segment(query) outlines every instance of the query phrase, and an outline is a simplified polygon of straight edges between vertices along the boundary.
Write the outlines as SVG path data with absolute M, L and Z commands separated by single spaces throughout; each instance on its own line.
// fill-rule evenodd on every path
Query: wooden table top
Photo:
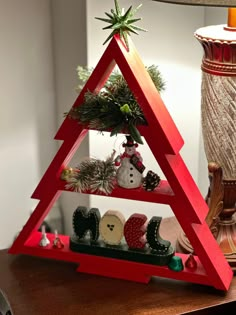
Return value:
M 76 272 L 76 265 L 65 262 L 49 260 L 26 256 L 17 256 L 9 255 L 5 249 L 0 252 L 0 287 L 5 293 L 9 300 L 13 310 L 14 315 L 76 315 L 107 315 L 126 314 L 139 315 L 143 314 L 148 315 L 169 314 L 173 315 L 186 313 L 211 306 L 228 303 L 236 300 L 236 276 L 233 280 L 229 291 L 226 293 L 218 291 L 213 288 L 199 285 L 161 278 L 153 278 L 149 284 L 142 284 L 126 281 L 106 278 L 92 275 L 82 274 Z M 176 239 L 179 228 L 174 218 L 163 220 L 160 231 L 162 236 L 168 234 L 168 239 L 172 240 Z M 211 314 L 219 314 L 215 312 Z

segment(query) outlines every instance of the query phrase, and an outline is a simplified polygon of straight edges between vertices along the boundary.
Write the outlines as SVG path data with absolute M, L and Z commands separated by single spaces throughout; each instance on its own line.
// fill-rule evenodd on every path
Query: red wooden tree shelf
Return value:
M 162 180 L 156 189 L 150 194 L 150 192 L 145 191 L 142 187 L 134 189 L 125 189 L 118 187 L 114 188 L 114 189 L 110 195 L 108 196 L 104 194 L 98 194 L 101 196 L 120 198 L 134 200 L 164 204 L 170 204 L 172 200 L 173 198 L 174 200 L 174 194 L 167 181 L 163 180 Z M 65 182 L 62 181 L 59 190 L 67 191 L 71 191 L 72 190 L 66 188 L 65 186 Z M 89 191 L 88 192 L 84 192 L 82 193 L 91 194 L 97 194 Z
M 84 95 L 87 90 L 94 92 L 98 91 L 102 88 L 114 67 L 117 64 L 134 94 L 149 125 L 139 129 L 145 139 L 163 172 L 167 180 L 161 182 L 154 192 L 148 192 L 141 188 L 131 189 L 115 188 L 110 197 L 122 198 L 170 205 L 176 217 L 192 245 L 196 254 L 197 268 L 193 271 L 185 267 L 183 271 L 177 273 L 166 266 L 161 266 L 74 252 L 69 249 L 69 236 L 60 236 L 66 247 L 60 250 L 49 246 L 45 248 L 39 246 L 41 235 L 37 230 L 57 199 L 63 191 L 69 191 L 65 187 L 65 182 L 60 179 L 62 170 L 66 167 L 86 135 L 88 130 L 72 119 L 66 118 L 60 128 L 55 138 L 64 142 L 41 180 L 32 197 L 40 200 L 35 210 L 25 225 L 9 251 L 15 254 L 19 253 L 67 261 L 79 264 L 78 271 L 83 272 L 147 283 L 151 276 L 157 276 L 193 282 L 212 286 L 221 290 L 228 290 L 232 277 L 232 271 L 205 221 L 208 210 L 207 206 L 185 164 L 179 152 L 183 145 L 183 140 L 143 64 L 130 39 L 130 48 L 128 52 L 119 36 L 114 36 L 82 91 L 76 100 L 73 106 L 80 106 L 84 99 Z M 185 263 L 188 256 L 183 254 L 176 253 Z M 48 238 L 52 241 L 53 235 L 48 234 Z

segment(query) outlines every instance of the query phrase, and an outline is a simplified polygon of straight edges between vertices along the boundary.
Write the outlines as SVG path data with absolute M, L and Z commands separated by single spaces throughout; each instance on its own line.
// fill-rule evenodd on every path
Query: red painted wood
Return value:
M 68 133 L 67 137 L 61 146 L 50 165 L 44 175 L 36 189 L 32 195 L 32 198 L 37 199 L 42 199 L 46 197 L 54 192 L 58 191 L 58 188 L 60 180 L 60 176 L 62 171 L 70 161 L 74 154 L 85 137 L 88 131 L 87 129 L 83 129 L 77 122 L 71 119 L 70 121 L 72 128 L 70 136 Z
M 59 190 L 56 194 L 49 195 L 39 202 L 35 210 L 34 211 L 18 236 L 9 250 L 9 253 L 14 254 L 21 253 L 22 248 L 23 248 L 25 243 L 31 236 L 33 232 L 39 228 L 42 223 L 44 219 L 51 209 L 55 201 L 58 199 L 61 192 Z
M 175 272 L 171 270 L 166 266 L 159 266 L 116 259 L 77 253 L 70 250 L 69 247 L 69 236 L 59 235 L 59 236 L 64 244 L 64 249 L 56 249 L 51 246 L 54 239 L 54 235 L 47 232 L 47 236 L 51 243 L 48 247 L 41 247 L 39 244 L 41 237 L 41 233 L 37 231 L 34 231 L 23 247 L 20 253 L 35 256 L 72 262 L 79 264 L 78 271 L 83 272 L 107 276 L 140 282 L 147 283 L 152 276 L 156 276 L 169 278 L 202 284 L 209 285 L 209 279 L 199 259 L 196 256 L 197 265 L 197 269 L 193 271 L 186 268 L 181 272 Z M 189 255 L 179 253 L 177 254 L 182 258 L 184 265 Z M 221 286 L 216 287 L 221 290 L 227 290 Z M 136 274 L 138 278 L 134 278 Z
M 68 247 L 68 237 L 60 236 L 66 247 L 62 249 L 44 248 L 37 246 L 41 235 L 36 231 L 61 193 L 65 188 L 65 183 L 60 178 L 61 171 L 65 168 L 87 133 L 85 128 L 72 119 L 66 118 L 60 128 L 55 138 L 64 141 L 32 196 L 40 200 L 37 207 L 20 233 L 10 250 L 11 253 L 21 253 L 80 263 L 80 271 L 144 282 L 147 282 L 152 275 L 199 283 L 213 286 L 218 289 L 228 290 L 232 277 L 232 272 L 230 268 L 205 222 L 205 218 L 208 210 L 206 204 L 179 153 L 183 145 L 183 141 L 172 119 L 159 95 L 131 41 L 129 53 L 118 36 L 114 36 L 88 81 L 73 106 L 78 106 L 83 102 L 84 93 L 88 90 L 95 92 L 101 89 L 116 64 L 118 65 L 141 107 L 148 123 L 146 127 L 139 128 L 166 177 L 167 181 L 162 181 L 154 192 L 146 192 L 141 188 L 132 190 L 117 188 L 112 192 L 111 197 L 119 197 L 129 199 L 147 201 L 157 203 L 169 204 L 194 248 L 197 255 L 198 268 L 194 271 L 186 270 L 179 272 L 175 272 L 165 267 L 108 258 L 75 253 L 70 251 Z M 187 258 L 181 254 L 184 264 Z
M 196 223 L 201 223 L 205 220 L 208 208 L 197 186 L 187 168 L 184 162 L 179 154 L 173 155 L 169 155 L 165 154 L 165 151 L 161 149 L 157 143 L 158 132 L 156 130 L 157 136 L 151 136 L 147 128 L 143 128 L 142 133 L 150 149 L 155 157 L 167 180 L 173 192 L 175 197 L 168 201 L 170 205 L 178 203 L 179 204 L 178 208 L 178 212 L 183 216 L 183 208 L 188 214 L 189 222 Z M 178 213 L 175 214 L 179 220 Z
M 187 234 L 190 241 L 193 245 L 196 254 L 200 257 L 206 271 L 214 287 L 216 287 L 222 283 L 227 283 L 230 278 L 231 280 L 232 271 L 227 262 L 226 259 L 222 259 L 222 252 L 209 229 L 209 228 L 206 222 L 202 224 L 194 224 L 190 227 L 189 225 L 184 224 L 185 230 L 189 234 Z M 187 223 L 187 219 L 185 222 Z
M 91 258 L 90 263 L 88 261 L 80 263 L 83 266 L 81 271 L 84 272 L 116 278 L 118 278 L 140 282 L 147 283 L 149 279 L 153 276 L 168 278 L 184 281 L 207 285 L 210 285 L 209 279 L 206 275 L 201 265 L 198 268 L 195 272 L 190 272 L 192 271 L 186 269 L 180 272 L 176 272 L 171 270 L 166 266 L 159 266 L 127 261 L 121 261 L 121 260 L 102 257 L 97 256 L 94 262 Z M 179 255 L 185 263 L 186 257 L 180 254 Z M 223 286 L 217 288 L 221 290 L 225 290 L 227 289 Z M 134 278 L 133 275 L 137 275 L 137 278 Z M 77 270 L 80 271 L 80 266 Z M 86 265 L 88 266 L 86 269 Z M 93 267 L 96 266 L 96 268 Z
M 157 188 L 152 192 L 151 193 L 146 191 L 141 187 L 133 189 L 124 189 L 120 187 L 117 186 L 112 192 L 109 196 L 102 193 L 98 194 L 105 197 L 112 197 L 125 199 L 136 200 L 147 202 L 150 202 L 164 204 L 170 204 L 174 197 L 173 191 L 171 189 L 167 181 L 163 180 L 162 180 Z M 58 182 L 59 186 L 57 189 L 71 192 L 72 190 L 66 188 L 66 182 L 61 180 L 62 181 Z M 85 191 L 87 192 L 82 192 L 85 194 L 96 194 L 89 191 Z

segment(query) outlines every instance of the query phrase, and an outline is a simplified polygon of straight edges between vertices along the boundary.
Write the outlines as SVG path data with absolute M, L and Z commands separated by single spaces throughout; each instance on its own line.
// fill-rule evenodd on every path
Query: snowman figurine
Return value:
M 134 142 L 131 136 L 126 136 L 127 142 L 122 145 L 125 149 L 125 150 L 123 154 L 118 156 L 115 160 L 115 165 L 118 166 L 116 178 L 117 180 L 117 184 L 121 187 L 129 189 L 137 188 L 141 186 L 142 184 L 143 176 L 142 174 L 145 168 L 145 167 L 142 163 L 142 158 L 139 152 L 136 151 L 138 144 Z

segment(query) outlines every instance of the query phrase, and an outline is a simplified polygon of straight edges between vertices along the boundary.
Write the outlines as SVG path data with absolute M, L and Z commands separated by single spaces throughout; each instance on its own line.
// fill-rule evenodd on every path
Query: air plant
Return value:
M 125 12 L 123 7 L 122 10 L 119 5 L 118 0 L 114 0 L 115 4 L 115 10 L 111 8 L 111 13 L 109 13 L 105 12 L 105 13 L 108 18 L 102 18 L 96 17 L 96 20 L 97 19 L 110 24 L 110 25 L 103 28 L 104 30 L 108 29 L 112 29 L 111 33 L 108 37 L 103 44 L 107 43 L 115 34 L 119 34 L 120 38 L 124 40 L 127 47 L 129 50 L 128 36 L 131 32 L 132 33 L 139 35 L 137 31 L 146 31 L 146 30 L 140 27 L 133 25 L 137 22 L 141 20 L 141 18 L 133 18 L 136 13 L 138 10 L 142 5 L 141 3 L 137 8 L 133 9 L 131 5 L 128 10 Z

